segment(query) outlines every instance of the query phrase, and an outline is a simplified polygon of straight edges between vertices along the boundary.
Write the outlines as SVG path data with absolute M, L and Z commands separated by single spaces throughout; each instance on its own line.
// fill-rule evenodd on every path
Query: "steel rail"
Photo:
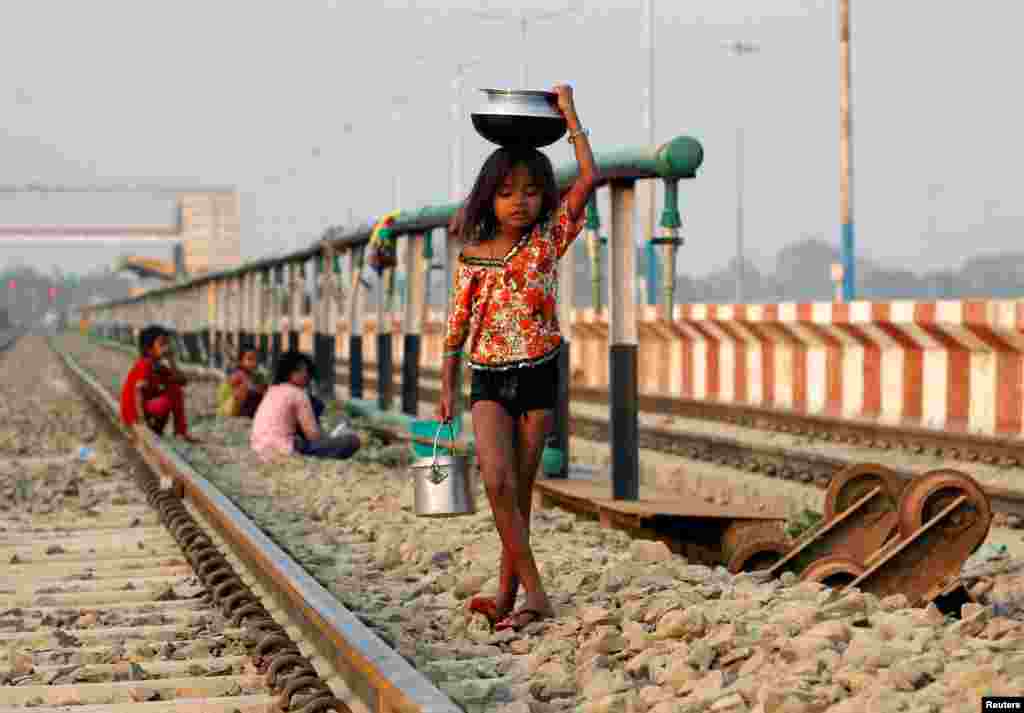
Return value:
M 267 580 L 268 590 L 273 591 L 299 620 L 306 640 L 316 643 L 319 653 L 335 668 L 357 700 L 344 701 L 367 713 L 460 713 L 459 707 L 365 625 L 267 536 L 232 502 L 154 435 L 140 428 L 136 436 L 137 449 L 156 470 L 171 479 L 179 496 L 202 512 L 226 540 L 236 545 L 241 558 Z M 118 405 L 102 386 L 71 357 L 51 342 L 51 346 L 69 371 L 119 427 Z

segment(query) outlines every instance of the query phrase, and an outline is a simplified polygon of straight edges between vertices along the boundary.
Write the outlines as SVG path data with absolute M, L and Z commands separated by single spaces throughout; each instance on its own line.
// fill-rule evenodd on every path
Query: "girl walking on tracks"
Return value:
M 446 335 L 439 416 L 443 422 L 452 418 L 453 385 L 464 346 L 472 369 L 471 408 L 478 462 L 502 544 L 499 592 L 495 598 L 475 597 L 469 608 L 486 616 L 497 629 L 518 629 L 554 613 L 541 581 L 529 541 L 532 490 L 546 435 L 551 431 L 558 383 L 557 357 L 561 343 L 557 312 L 557 263 L 581 230 L 586 205 L 597 183 L 590 145 L 576 113 L 571 86 L 555 87 L 558 108 L 566 120 L 579 168 L 578 176 L 566 194 L 560 198 L 551 162 L 538 150 L 500 147 L 486 160 L 466 201 L 451 227 L 464 241 L 455 276 Z M 524 607 L 513 612 L 520 583 L 526 591 Z

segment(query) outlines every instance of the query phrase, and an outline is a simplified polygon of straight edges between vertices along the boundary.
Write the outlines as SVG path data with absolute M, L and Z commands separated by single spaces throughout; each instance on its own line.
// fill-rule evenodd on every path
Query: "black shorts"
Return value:
M 558 360 L 556 356 L 543 363 L 535 366 L 514 368 L 502 371 L 473 369 L 470 398 L 470 408 L 478 401 L 491 401 L 499 403 L 515 419 L 530 411 L 554 409 L 557 402 L 559 381 Z

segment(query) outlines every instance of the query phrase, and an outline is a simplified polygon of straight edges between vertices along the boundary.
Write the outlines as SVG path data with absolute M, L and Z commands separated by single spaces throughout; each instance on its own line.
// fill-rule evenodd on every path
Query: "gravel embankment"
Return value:
M 169 440 L 200 471 L 232 497 L 336 595 L 471 712 L 502 707 L 510 713 L 546 713 L 573 710 L 589 713 L 781 712 L 978 711 L 981 695 L 1019 693 L 1024 674 L 1024 583 L 1020 561 L 1005 557 L 970 563 L 972 571 L 990 570 L 969 580 L 982 603 L 965 606 L 963 620 L 946 619 L 933 607 L 911 610 L 899 596 L 883 600 L 857 593 L 845 595 L 788 579 L 767 581 L 688 563 L 657 543 L 635 541 L 559 510 L 538 511 L 534 518 L 534 544 L 559 617 L 532 625 L 520 634 L 491 634 L 480 619 L 465 615 L 468 596 L 495 588 L 499 545 L 484 498 L 476 516 L 428 521 L 412 514 L 412 486 L 404 471 L 402 449 L 370 449 L 348 463 L 323 463 L 294 458 L 274 467 L 258 464 L 246 450 L 246 423 L 196 419 L 195 433 L 208 441 L 198 448 Z M 127 368 L 128 355 L 120 362 L 79 338 L 61 340 L 105 385 L 112 386 Z M 213 400 L 199 393 L 215 386 L 195 384 L 189 388 L 191 414 L 199 414 Z

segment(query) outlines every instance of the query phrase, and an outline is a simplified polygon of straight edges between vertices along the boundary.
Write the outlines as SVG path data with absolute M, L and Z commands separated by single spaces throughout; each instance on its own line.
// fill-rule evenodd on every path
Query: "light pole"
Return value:
M 850 61 L 851 57 L 849 8 L 850 0 L 839 0 L 840 86 L 840 202 L 842 229 L 841 254 L 844 269 L 843 274 L 843 294 L 846 301 L 855 299 L 855 278 L 853 188 L 852 131 L 852 99 Z
M 655 236 L 656 224 L 656 180 L 646 180 L 640 200 L 640 205 L 642 220 L 642 233 L 645 238 L 644 242 L 646 250 L 645 254 L 647 262 L 646 278 L 647 304 L 656 304 L 657 296 L 658 254 L 650 240 Z M 653 146 L 655 142 L 654 89 L 655 77 L 654 28 L 655 23 L 654 0 L 643 0 L 643 34 L 646 42 L 647 58 L 647 81 L 644 88 L 643 107 L 643 122 L 649 144 Z
M 461 199 L 464 193 L 464 187 L 462 181 L 463 172 L 462 165 L 463 148 L 462 137 L 462 103 L 463 81 L 467 71 L 481 63 L 482 59 L 474 59 L 467 62 L 456 64 L 454 76 L 451 83 L 453 94 L 451 109 L 453 140 L 452 144 L 450 189 L 451 193 L 450 198 L 453 202 Z
M 744 133 L 742 111 L 737 108 L 736 147 L 736 254 L 735 277 L 735 303 L 740 304 L 744 302 L 744 199 L 743 195 L 744 183 Z M 760 48 L 755 44 L 738 40 L 728 45 L 730 52 L 737 57 L 741 57 L 759 52 Z M 736 105 L 739 107 L 745 104 L 739 100 Z
M 402 117 L 402 107 L 408 105 L 410 98 L 406 95 L 396 95 L 391 98 L 392 112 L 391 118 L 393 127 L 392 130 L 395 136 L 399 136 L 399 129 Z M 392 210 L 398 209 L 400 200 L 400 170 L 394 169 L 392 172 Z
M 552 21 L 557 18 L 578 12 L 583 0 L 574 0 L 566 9 L 558 11 L 531 13 L 521 10 L 516 15 L 488 12 L 474 11 L 473 15 L 480 19 L 501 22 L 507 21 L 510 17 L 516 19 L 520 27 L 522 46 L 520 52 L 521 57 L 520 72 L 520 85 L 522 89 L 528 89 L 528 29 L 530 24 L 542 21 Z M 483 0 L 485 7 L 487 0 Z

